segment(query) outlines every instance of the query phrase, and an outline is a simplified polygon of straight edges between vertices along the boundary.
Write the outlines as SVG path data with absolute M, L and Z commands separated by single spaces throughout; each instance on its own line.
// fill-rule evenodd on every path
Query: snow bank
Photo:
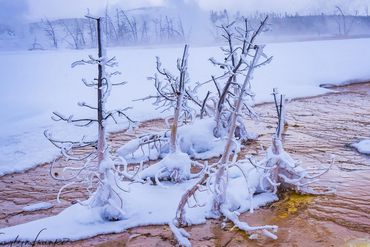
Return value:
M 121 185 L 124 187 L 130 186 L 130 193 L 121 192 L 124 200 L 125 219 L 120 221 L 108 222 L 101 219 L 99 215 L 93 210 L 83 206 L 76 204 L 64 210 L 58 215 L 15 226 L 0 229 L 0 243 L 11 242 L 16 239 L 19 241 L 34 241 L 36 235 L 39 241 L 76 240 L 92 237 L 100 234 L 115 233 L 122 232 L 132 227 L 151 225 L 170 225 L 176 214 L 177 207 L 182 195 L 197 182 L 197 178 L 178 184 L 174 184 L 168 183 L 166 187 L 149 185 L 149 184 L 128 183 Z M 206 191 L 200 192 L 197 197 L 201 203 L 205 203 L 205 207 L 186 208 L 186 218 L 189 223 L 194 224 L 201 224 L 205 222 L 210 213 L 212 205 L 212 194 Z M 240 205 L 238 213 L 244 212 L 248 210 L 250 205 L 247 196 L 249 193 L 244 179 L 240 172 L 239 176 L 235 176 L 230 179 L 231 183 L 229 188 L 233 193 L 233 205 Z M 257 208 L 277 200 L 277 195 L 270 193 L 263 193 L 254 196 L 252 208 Z M 259 177 L 255 177 L 257 182 Z
M 357 149 L 357 151 L 361 153 L 370 155 L 370 139 L 368 140 L 363 140 L 357 143 L 352 144 L 351 146 Z
M 6 174 L 31 168 L 42 162 L 50 161 L 57 156 L 59 151 L 49 143 L 43 135 L 44 129 L 50 129 L 60 138 L 80 136 L 86 134 L 94 137 L 95 125 L 88 129 L 68 128 L 62 123 L 55 123 L 50 118 L 52 111 L 56 110 L 64 114 L 88 116 L 92 113 L 77 106 L 77 102 L 95 103 L 96 94 L 93 90 L 85 87 L 80 78 L 93 79 L 96 74 L 96 68 L 89 66 L 71 69 L 71 63 L 90 54 L 95 54 L 96 50 L 60 50 L 58 51 L 0 52 L 0 66 L 2 70 L 2 88 L 0 92 L 0 113 L 2 117 L 0 125 L 0 176 Z M 329 91 L 319 87 L 320 84 L 343 83 L 370 80 L 370 74 L 370 52 L 369 39 L 325 41 L 267 44 L 265 53 L 274 56 L 272 63 L 256 71 L 252 86 L 257 95 L 256 102 L 270 101 L 272 88 L 277 87 L 291 98 L 318 95 Z M 146 120 L 171 115 L 157 111 L 149 102 L 131 101 L 154 93 L 154 86 L 145 78 L 155 73 L 155 56 L 160 55 L 163 63 L 169 69 L 175 70 L 175 62 L 183 47 L 149 49 L 145 48 L 111 48 L 108 54 L 116 56 L 119 63 L 119 70 L 123 73 L 121 79 L 130 83 L 113 91 L 107 108 L 135 107 L 129 114 L 136 120 Z M 211 75 L 218 75 L 220 71 L 208 61 L 209 57 L 220 58 L 221 53 L 218 47 L 190 47 L 189 72 L 192 80 L 201 82 L 209 80 Z M 111 125 L 109 130 L 117 130 L 126 127 L 125 121 L 116 126 Z M 208 90 L 215 91 L 211 83 L 201 91 L 201 99 Z

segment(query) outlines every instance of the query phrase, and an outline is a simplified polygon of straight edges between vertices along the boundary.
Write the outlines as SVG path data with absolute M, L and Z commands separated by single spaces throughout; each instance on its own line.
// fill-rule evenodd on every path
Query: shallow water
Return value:
M 252 214 L 245 213 L 240 217 L 251 225 L 272 224 L 279 225 L 278 240 L 272 240 L 264 238 L 252 241 L 248 239 L 246 234 L 234 228 L 228 222 L 222 230 L 220 221 L 210 220 L 207 224 L 186 228 L 191 234 L 191 240 L 194 246 L 370 246 L 370 156 L 360 154 L 347 145 L 356 141 L 370 137 L 370 83 L 337 88 L 338 93 L 293 101 L 287 106 L 288 121 L 289 125 L 284 140 L 285 149 L 297 160 L 301 161 L 303 166 L 308 167 L 329 163 L 332 155 L 335 155 L 335 165 L 316 186 L 317 189 L 328 187 L 336 188 L 336 195 L 316 196 L 302 196 L 294 194 L 284 194 L 282 200 Z M 0 177 L 0 228 L 32 220 L 49 215 L 56 214 L 82 196 L 84 192 L 76 188 L 69 189 L 62 204 L 55 204 L 56 194 L 61 185 L 50 178 L 46 164 L 25 173 Z M 74 246 L 88 246 L 100 244 L 104 246 L 173 246 L 176 242 L 167 226 L 138 227 L 121 234 L 104 235 L 73 243 Z M 260 145 L 266 148 L 270 145 L 271 137 L 275 127 L 275 111 L 271 103 L 257 106 L 257 111 L 262 113 L 260 123 L 249 122 L 248 126 L 262 134 L 258 141 L 249 145 L 243 150 L 243 154 L 263 155 Z M 46 200 L 57 205 L 52 209 L 35 212 L 21 212 L 25 205 Z M 124 133 L 118 133 L 111 136 L 110 140 L 116 148 L 132 137 Z M 147 121 L 137 132 L 142 133 L 151 129 L 163 128 L 163 121 Z

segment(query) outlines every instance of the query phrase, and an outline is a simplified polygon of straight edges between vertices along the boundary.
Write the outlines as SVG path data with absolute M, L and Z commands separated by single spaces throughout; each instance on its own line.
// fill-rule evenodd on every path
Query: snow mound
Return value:
M 366 140 L 363 140 L 357 143 L 351 144 L 352 147 L 356 148 L 359 153 L 370 155 L 370 139 Z
M 53 207 L 54 206 L 50 203 L 46 202 L 42 202 L 38 203 L 25 206 L 22 210 L 27 212 L 31 212 L 36 211 L 49 209 Z
M 207 118 L 205 119 L 196 119 L 192 124 L 183 126 L 184 127 L 179 128 L 179 137 L 180 147 L 182 151 L 190 155 L 190 157 L 197 159 L 208 159 L 220 156 L 223 153 L 226 141 L 219 138 L 215 138 L 213 132 L 214 128 L 216 127 L 216 123 L 213 118 Z
M 188 154 L 191 158 L 204 160 L 221 156 L 224 150 L 225 144 L 225 140 L 223 139 L 214 137 L 213 130 L 216 126 L 216 123 L 213 118 L 207 118 L 203 119 L 196 119 L 191 124 L 182 126 L 178 130 L 178 142 L 181 152 Z M 143 161 L 154 160 L 165 157 L 169 152 L 169 137 L 167 132 L 162 133 L 154 133 L 148 134 L 128 142 L 117 150 L 117 154 L 124 158 L 129 163 L 139 163 Z M 153 142 L 154 138 L 162 140 L 160 144 Z M 151 143 L 143 145 L 147 140 Z
M 156 164 L 150 166 L 139 173 L 141 179 L 152 178 L 161 179 L 170 178 L 175 181 L 182 181 L 190 178 L 191 174 L 190 172 L 191 168 L 191 164 L 192 162 L 188 155 L 184 153 L 180 152 L 170 153 L 164 158 Z

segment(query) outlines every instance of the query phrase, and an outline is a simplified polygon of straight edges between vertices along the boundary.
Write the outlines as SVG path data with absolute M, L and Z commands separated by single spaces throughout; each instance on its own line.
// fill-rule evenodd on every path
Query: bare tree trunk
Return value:
M 221 158 L 221 162 L 222 164 L 226 163 L 229 159 L 230 149 L 231 149 L 231 145 L 236 127 L 237 118 L 241 108 L 243 99 L 243 95 L 250 80 L 254 69 L 254 67 L 259 57 L 259 47 L 257 47 L 256 50 L 255 55 L 248 71 L 241 89 L 240 94 L 236 103 L 235 109 L 233 113 L 229 131 L 227 141 L 223 155 Z
M 89 27 L 88 33 L 90 37 L 90 47 L 94 47 L 95 45 L 95 43 L 94 45 L 96 37 L 95 34 L 96 30 L 95 29 L 93 21 L 91 18 L 87 18 L 88 22 L 88 29 Z M 88 8 L 87 10 L 87 16 L 91 15 L 90 14 L 90 10 Z
M 191 188 L 187 191 L 186 192 L 182 197 L 177 208 L 175 220 L 176 220 L 178 225 L 186 225 L 185 216 L 185 206 L 190 198 L 194 195 L 201 185 L 205 183 L 209 177 L 209 173 L 205 173 L 201 179 Z
M 67 24 L 64 20 L 62 23 L 64 27 L 68 37 L 68 34 L 72 39 L 73 43 L 69 42 L 66 38 L 67 43 L 69 43 L 72 47 L 76 49 L 80 49 L 81 48 L 79 38 L 78 23 L 78 22 L 75 18 L 74 28 L 72 31 L 70 27 L 69 28 L 69 24 Z
M 101 63 L 98 63 L 98 88 L 97 92 L 98 102 L 98 164 L 100 164 L 104 159 L 105 148 L 106 144 L 105 135 L 105 131 L 103 121 L 104 121 L 103 116 L 103 91 L 102 93 L 103 87 L 102 88 L 103 78 L 103 68 Z M 97 18 L 97 24 L 98 46 L 98 53 L 99 59 L 101 59 L 103 55 L 102 47 L 101 26 L 101 18 Z
M 226 38 L 228 43 L 228 46 L 231 52 L 231 60 L 233 69 L 231 75 L 229 76 L 218 102 L 216 115 L 215 118 L 217 126 L 214 133 L 216 137 L 220 137 L 220 128 L 225 126 L 220 126 L 221 116 L 224 106 L 225 101 L 230 89 L 232 83 L 236 82 L 236 74 L 239 70 L 243 64 L 243 59 L 241 58 L 237 61 L 235 56 L 233 53 L 234 49 L 234 45 L 232 41 L 232 33 L 229 32 L 228 27 L 222 27 L 226 34 Z M 248 34 L 249 34 L 248 29 L 248 23 L 245 18 L 245 29 L 244 40 L 241 46 L 242 54 L 247 54 L 253 47 L 252 45 L 257 37 L 262 31 L 265 24 L 268 18 L 267 16 L 261 23 L 259 27 L 256 31 L 251 37 L 249 42 L 247 42 Z M 226 14 L 227 17 L 227 11 Z M 231 126 L 231 124 L 228 125 Z
M 148 25 L 146 20 L 144 18 L 142 26 L 141 38 L 141 42 L 143 43 L 147 43 L 149 42 L 148 29 Z
M 231 145 L 233 141 L 234 135 L 235 130 L 238 117 L 242 104 L 243 99 L 243 95 L 251 79 L 253 71 L 259 58 L 259 49 L 257 46 L 255 55 L 251 63 L 240 92 L 238 99 L 235 104 L 236 104 L 235 109 L 233 112 L 231 123 L 231 127 L 229 129 L 228 137 L 224 152 L 219 162 L 220 166 L 216 173 L 215 182 L 215 186 L 218 186 L 213 190 L 216 192 L 212 207 L 212 211 L 216 213 L 220 212 L 221 205 L 225 202 L 226 198 L 226 194 L 228 183 L 227 170 L 227 164 L 229 160 Z M 206 172 L 200 180 L 191 188 L 183 195 L 178 206 L 175 219 L 180 226 L 186 224 L 184 215 L 185 213 L 185 206 L 188 201 L 190 197 L 194 196 L 200 185 L 202 185 L 209 177 L 209 173 Z
M 174 154 L 177 150 L 177 133 L 178 125 L 181 109 L 181 107 L 183 95 L 181 92 L 177 100 L 174 116 L 174 119 L 171 128 L 170 148 L 170 152 Z
M 220 167 L 216 174 L 215 182 L 215 186 L 218 187 L 215 191 L 218 191 L 214 200 L 213 207 L 214 212 L 219 212 L 221 205 L 225 202 L 226 198 L 226 193 L 228 182 L 228 178 L 226 173 L 227 171 L 227 164 L 229 161 L 230 153 L 236 127 L 237 120 L 242 104 L 243 99 L 243 95 L 245 91 L 247 86 L 249 83 L 256 64 L 259 58 L 259 48 L 257 45 L 255 55 L 251 63 L 243 84 L 237 101 L 236 102 L 235 109 L 233 112 L 229 130 L 228 135 L 227 142 L 225 146 L 224 152 L 221 158 L 220 163 Z
M 51 40 L 54 48 L 58 48 L 58 43 L 56 33 L 55 27 L 53 23 L 48 19 L 46 17 L 45 22 L 43 19 L 42 22 L 45 23 L 45 27 L 44 29 L 47 34 L 47 35 Z
M 188 45 L 185 45 L 185 46 L 181 63 L 181 69 L 180 73 L 178 97 L 177 96 L 176 106 L 175 110 L 173 123 L 171 127 L 170 149 L 170 153 L 175 153 L 177 150 L 177 133 L 180 116 L 182 110 L 182 106 L 185 89 L 186 71 L 184 68 L 186 66 L 187 61 Z
M 124 20 L 127 23 L 129 31 L 128 29 L 128 31 L 131 35 L 131 42 L 136 42 L 138 41 L 138 37 L 137 26 L 136 20 L 133 16 L 131 19 L 129 17 L 124 10 L 121 9 L 120 12 L 121 13 Z

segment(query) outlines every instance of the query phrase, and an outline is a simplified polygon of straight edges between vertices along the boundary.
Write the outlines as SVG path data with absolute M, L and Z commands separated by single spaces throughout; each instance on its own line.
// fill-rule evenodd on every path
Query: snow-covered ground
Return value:
M 94 89 L 86 88 L 80 78 L 93 79 L 96 74 L 96 69 L 93 65 L 71 69 L 71 63 L 90 54 L 95 55 L 96 50 L 60 50 L 58 51 L 42 51 L 4 52 L 0 53 L 1 82 L 0 101 L 0 175 L 24 170 L 53 159 L 58 155 L 59 151 L 51 145 L 43 135 L 44 129 L 50 129 L 58 137 L 73 137 L 94 133 L 94 129 L 68 128 L 66 124 L 53 122 L 50 117 L 53 110 L 66 114 L 89 116 L 90 112 L 77 106 L 77 102 L 85 101 L 93 104 L 95 100 Z M 271 64 L 256 71 L 252 86 L 257 95 L 256 102 L 270 101 L 272 88 L 277 87 L 289 97 L 311 96 L 327 92 L 327 90 L 318 86 L 324 83 L 343 83 L 370 80 L 370 52 L 369 39 L 325 41 L 267 44 L 265 52 L 275 57 Z M 149 102 L 131 101 L 143 97 L 154 92 L 153 83 L 146 78 L 155 73 L 155 56 L 160 56 L 164 67 L 175 69 L 175 61 L 181 54 L 183 46 L 167 48 L 113 48 L 108 50 L 108 54 L 117 57 L 119 64 L 119 70 L 123 73 L 120 79 L 129 82 L 124 86 L 113 90 L 109 105 L 113 108 L 135 107 L 128 113 L 136 120 L 145 120 L 167 116 L 155 110 Z M 222 54 L 218 47 L 191 47 L 189 61 L 190 76 L 192 80 L 201 82 L 209 80 L 211 75 L 219 75 L 220 71 L 208 61 L 209 56 L 219 58 Z M 110 126 L 111 131 L 126 128 L 126 123 L 122 122 L 117 126 Z M 210 83 L 203 91 L 214 89 Z
M 35 237 L 39 241 L 50 241 L 49 244 L 66 239 L 72 241 L 92 237 L 100 234 L 115 233 L 122 232 L 130 228 L 138 226 L 171 224 L 176 214 L 177 207 L 182 195 L 197 182 L 198 178 L 181 183 L 172 185 L 167 187 L 155 186 L 148 184 L 125 182 L 121 185 L 125 188 L 130 188 L 130 193 L 120 191 L 124 200 L 125 219 L 118 221 L 106 221 L 101 218 L 95 209 L 76 204 L 66 209 L 57 215 L 6 228 L 0 229 L 0 243 L 10 243 L 16 240 L 25 242 L 27 241 L 35 241 Z M 210 191 L 204 191 L 198 193 L 198 199 L 205 205 L 202 207 L 186 208 L 186 215 L 187 221 L 192 224 L 203 224 L 210 215 L 212 204 L 212 197 Z M 233 192 L 235 203 L 240 206 L 238 212 L 246 212 L 250 207 L 250 203 L 246 196 L 249 193 L 246 181 L 239 171 L 238 176 L 230 177 L 230 191 Z M 268 203 L 277 200 L 277 195 L 270 193 L 262 193 L 253 197 L 252 207 L 257 208 Z M 259 177 L 257 175 L 254 180 L 258 181 Z M 250 164 L 249 169 L 253 169 Z

